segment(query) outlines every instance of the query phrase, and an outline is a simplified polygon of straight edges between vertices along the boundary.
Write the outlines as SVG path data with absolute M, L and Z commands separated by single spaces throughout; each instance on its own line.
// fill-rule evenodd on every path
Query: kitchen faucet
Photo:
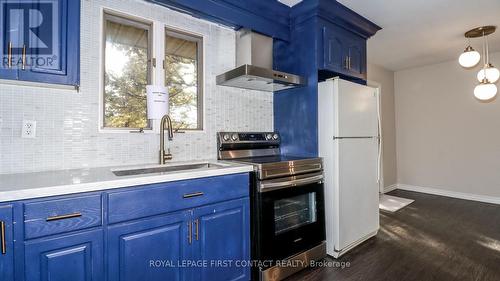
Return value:
M 168 134 L 168 139 L 170 142 L 173 138 L 173 133 L 172 122 L 170 116 L 166 113 L 162 118 L 160 124 L 160 161 L 159 159 L 160 164 L 164 164 L 168 160 L 172 160 L 173 157 L 171 153 L 169 148 L 166 154 L 165 150 L 164 145 L 164 141 L 165 135 L 164 137 L 165 129 L 165 123 L 167 123 L 168 127 L 167 126 Z

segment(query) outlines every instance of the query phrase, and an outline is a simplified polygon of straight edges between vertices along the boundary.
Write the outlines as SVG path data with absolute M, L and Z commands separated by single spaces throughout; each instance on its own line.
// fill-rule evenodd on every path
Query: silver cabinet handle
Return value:
M 8 68 L 11 68 L 12 66 L 12 42 L 9 41 L 8 46 Z
M 6 226 L 4 221 L 0 221 L 0 225 L 1 245 L 1 254 L 4 255 L 7 253 L 6 240 Z
M 22 70 L 25 70 L 26 64 L 26 45 L 23 45 L 22 56 Z
M 202 196 L 205 194 L 202 192 L 195 192 L 193 193 L 185 194 L 184 193 L 183 198 L 187 199 L 185 198 L 190 198 L 195 197 Z
M 195 225 L 195 238 L 198 242 L 199 238 L 199 219 L 197 219 L 194 221 Z
M 188 227 L 188 243 L 191 244 L 192 244 L 192 222 L 190 221 L 187 223 Z
M 54 216 L 48 217 L 46 219 L 47 222 L 52 221 L 67 219 L 72 218 L 81 217 L 82 215 L 82 214 L 78 212 L 76 213 L 61 215 Z

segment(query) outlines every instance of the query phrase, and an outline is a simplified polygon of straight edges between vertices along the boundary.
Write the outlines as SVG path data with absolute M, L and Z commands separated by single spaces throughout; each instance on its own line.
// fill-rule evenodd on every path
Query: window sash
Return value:
M 129 26 L 145 30 L 147 33 L 148 38 L 147 55 L 147 83 L 151 85 L 152 75 L 152 60 L 153 32 L 152 24 L 129 18 L 113 14 L 105 10 L 103 20 L 103 25 L 102 52 L 103 56 L 102 63 L 102 76 L 101 78 L 103 82 L 101 92 L 102 90 L 102 112 L 101 129 L 108 130 L 121 130 L 125 131 L 142 129 L 145 130 L 153 130 L 151 120 L 147 119 L 147 126 L 143 128 L 129 127 L 113 127 L 105 126 L 106 106 L 105 99 L 106 91 L 105 89 L 106 85 L 105 81 L 106 69 L 106 47 L 107 43 L 106 39 L 107 35 L 107 22 L 111 22 Z M 146 115 L 147 113 L 147 107 L 146 109 Z
M 173 37 L 185 40 L 187 41 L 196 42 L 197 50 L 197 65 L 196 69 L 197 73 L 197 113 L 197 124 L 196 128 L 183 128 L 180 130 L 187 131 L 198 131 L 203 130 L 204 122 L 203 118 L 204 114 L 203 111 L 204 107 L 203 100 L 204 71 L 203 66 L 203 37 L 187 32 L 173 29 L 166 27 L 164 37 L 164 57 L 168 54 L 166 53 L 167 47 L 167 36 Z M 166 70 L 164 70 L 163 76 L 166 77 Z M 166 80 L 164 81 L 165 85 L 168 86 Z

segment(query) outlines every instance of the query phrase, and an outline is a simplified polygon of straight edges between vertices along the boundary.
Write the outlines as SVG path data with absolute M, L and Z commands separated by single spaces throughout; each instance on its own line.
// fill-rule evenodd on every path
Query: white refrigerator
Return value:
M 377 89 L 336 78 L 319 83 L 318 90 L 319 154 L 324 160 L 325 190 L 325 204 L 327 247 L 327 253 L 335 258 L 339 257 L 356 246 L 377 234 L 379 227 L 379 191 L 380 171 L 379 102 Z

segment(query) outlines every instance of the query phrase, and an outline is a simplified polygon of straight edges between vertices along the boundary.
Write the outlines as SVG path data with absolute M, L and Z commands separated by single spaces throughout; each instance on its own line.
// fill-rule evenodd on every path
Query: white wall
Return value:
M 395 72 L 395 89 L 397 148 L 397 160 L 398 182 L 404 184 L 441 189 L 449 191 L 496 197 L 500 197 L 500 99 L 490 103 L 481 103 L 474 98 L 473 91 L 477 82 L 475 77 L 479 68 L 472 71 L 461 68 L 456 60 L 449 62 Z M 491 54 L 491 60 L 496 66 L 500 66 L 500 53 Z
M 396 143 L 395 120 L 394 91 L 394 72 L 393 72 L 375 64 L 368 64 L 368 80 L 376 82 L 381 85 L 381 119 L 382 127 L 383 149 L 383 165 L 384 187 L 391 186 L 397 183 Z
M 101 34 L 101 10 L 103 6 L 164 23 L 171 26 L 205 35 L 205 130 L 201 132 L 176 134 L 171 147 L 175 160 L 216 158 L 216 130 L 255 130 L 262 131 L 273 130 L 272 94 L 268 93 L 215 86 L 215 76 L 235 66 L 235 32 L 231 29 L 201 20 L 139 0 L 83 0 L 82 4 L 81 27 L 81 91 L 46 88 L 0 84 L 0 173 L 11 173 L 96 166 L 148 163 L 158 162 L 159 134 L 103 133 L 98 132 L 99 94 Z M 21 139 L 22 120 L 37 120 L 37 139 Z

